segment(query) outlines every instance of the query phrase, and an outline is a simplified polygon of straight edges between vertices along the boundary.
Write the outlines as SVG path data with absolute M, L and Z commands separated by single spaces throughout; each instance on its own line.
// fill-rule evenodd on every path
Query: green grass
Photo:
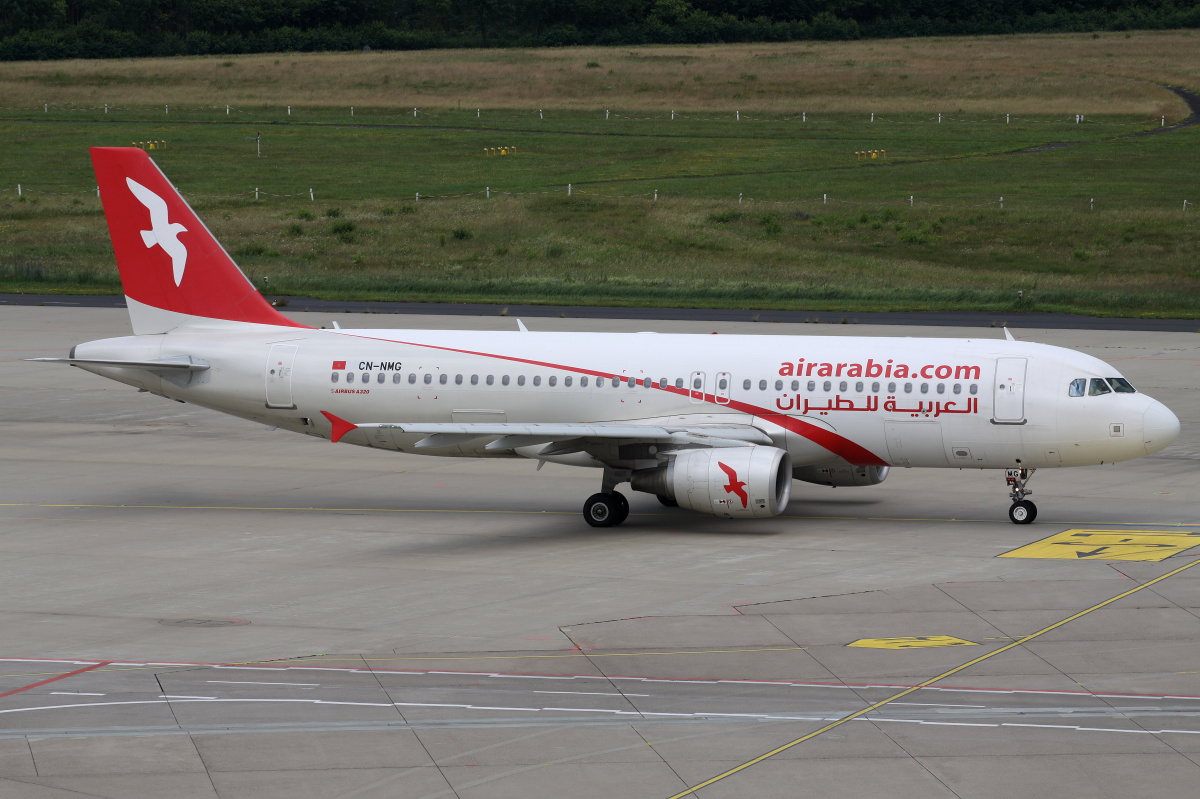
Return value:
M 808 124 L 759 114 L 740 124 L 713 112 L 686 114 L 705 119 L 605 120 L 603 111 L 489 112 L 446 110 L 413 119 L 394 109 L 356 109 L 353 121 L 340 109 L 294 107 L 291 122 L 274 107 L 227 119 L 221 110 L 172 108 L 169 121 L 150 107 L 103 114 L 52 108 L 50 114 L 0 116 L 0 138 L 9 156 L 0 160 L 0 291 L 120 291 L 86 147 L 166 139 L 152 155 L 256 283 L 269 276 L 271 292 L 332 298 L 868 310 L 953 308 L 1059 310 L 1098 314 L 1200 316 L 1200 208 L 1181 210 L 1184 198 L 1200 204 L 1200 178 L 1195 168 L 1200 129 L 1127 139 L 1146 121 L 1130 117 L 974 123 L 930 121 L 930 115 L 892 115 L 871 125 L 866 115 L 812 115 Z M 1071 140 L 1073 147 L 1033 153 L 1021 149 Z M 887 150 L 882 162 L 855 158 L 856 150 Z M 517 155 L 484 156 L 483 148 L 510 146 Z M 261 132 L 264 158 L 256 158 L 253 137 Z

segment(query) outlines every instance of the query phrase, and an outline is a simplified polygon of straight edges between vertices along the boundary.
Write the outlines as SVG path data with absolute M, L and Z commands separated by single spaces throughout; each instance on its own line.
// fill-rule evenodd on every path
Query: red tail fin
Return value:
M 162 333 L 199 318 L 243 323 L 303 327 L 274 310 L 257 291 L 145 151 L 137 148 L 90 148 L 112 242 L 135 333 Z

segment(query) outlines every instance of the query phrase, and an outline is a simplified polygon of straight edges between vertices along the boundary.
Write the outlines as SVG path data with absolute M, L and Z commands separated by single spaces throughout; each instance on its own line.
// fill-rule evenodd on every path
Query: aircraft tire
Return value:
M 588 498 L 583 507 L 583 515 L 587 523 L 593 527 L 609 527 L 620 522 L 616 521 L 620 516 L 618 503 L 614 500 L 610 494 L 598 493 Z
M 1012 504 L 1009 509 L 1009 519 L 1015 524 L 1030 524 L 1036 519 L 1037 513 L 1037 509 L 1035 504 L 1028 500 L 1022 500 Z

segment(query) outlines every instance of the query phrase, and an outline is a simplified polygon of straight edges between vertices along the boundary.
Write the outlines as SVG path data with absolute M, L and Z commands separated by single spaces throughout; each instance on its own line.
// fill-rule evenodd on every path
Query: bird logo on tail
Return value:
M 143 241 L 148 249 L 158 245 L 171 257 L 174 281 L 177 287 L 181 283 L 187 259 L 187 249 L 178 239 L 178 234 L 188 231 L 182 224 L 169 222 L 167 203 L 156 193 L 127 177 L 126 182 L 132 193 L 150 211 L 151 229 L 140 231 Z
M 724 471 L 729 480 L 728 484 L 724 486 L 726 493 L 731 493 L 737 496 L 741 501 L 743 509 L 748 506 L 748 496 L 744 488 L 746 483 L 738 480 L 736 470 L 722 462 L 718 462 L 718 466 Z

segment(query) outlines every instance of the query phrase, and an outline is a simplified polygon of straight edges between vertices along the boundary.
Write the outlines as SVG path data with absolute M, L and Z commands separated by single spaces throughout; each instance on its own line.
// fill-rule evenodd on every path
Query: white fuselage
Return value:
M 143 369 L 86 365 L 84 369 L 173 398 L 289 430 L 329 439 L 331 430 L 322 410 L 352 422 L 606 422 L 703 425 L 737 424 L 757 427 L 789 453 L 794 466 L 845 463 L 900 466 L 998 468 L 1076 466 L 1136 458 L 1166 446 L 1178 431 L 1178 422 L 1164 406 L 1142 393 L 1067 394 L 1072 380 L 1116 377 L 1118 372 L 1101 360 L 1063 348 L 1009 340 L 777 336 L 362 330 L 319 330 L 248 325 L 235 327 L 186 327 L 164 334 L 102 340 L 79 345 L 72 357 L 144 360 L 186 355 L 208 362 L 209 371 L 162 376 Z M 345 441 L 365 446 L 451 456 L 535 456 L 538 448 L 485 451 L 468 443 L 436 448 L 413 448 L 422 435 L 382 429 L 358 430 Z M 558 459 L 579 465 L 601 465 L 582 452 Z

